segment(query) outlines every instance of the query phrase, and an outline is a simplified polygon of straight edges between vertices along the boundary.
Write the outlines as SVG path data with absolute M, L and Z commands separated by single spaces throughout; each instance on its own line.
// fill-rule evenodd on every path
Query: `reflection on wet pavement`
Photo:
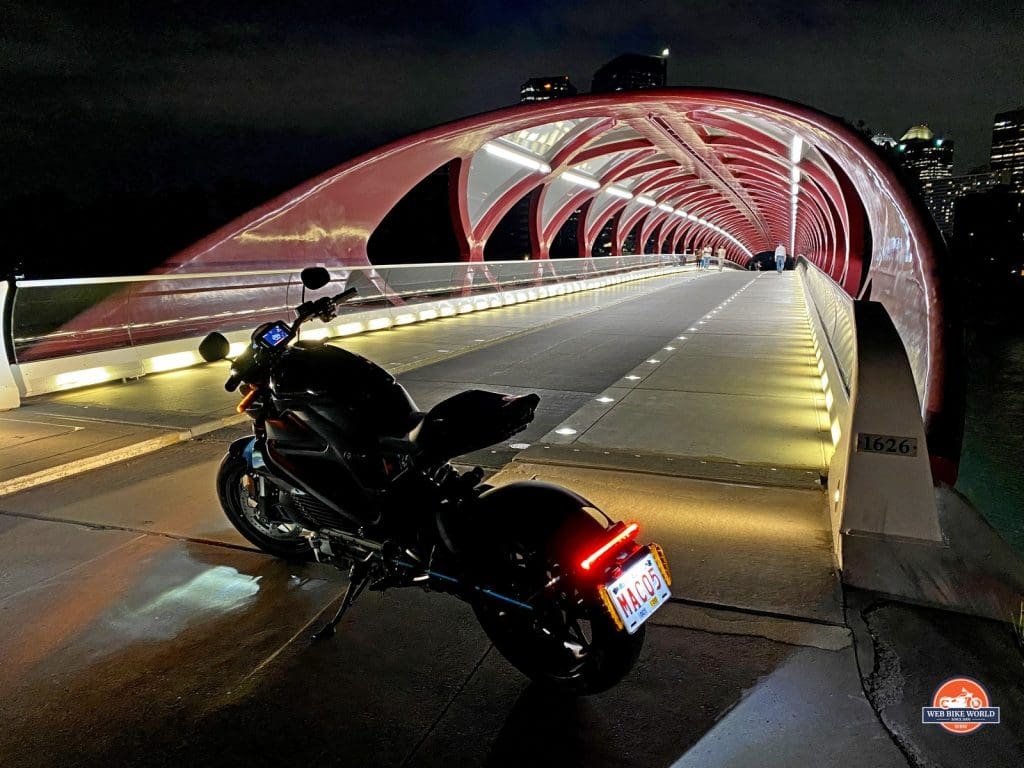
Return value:
M 704 737 L 724 713 L 757 688 L 794 653 L 794 646 L 762 638 L 652 625 L 641 661 L 623 684 L 600 696 L 579 700 L 555 697 L 525 680 L 490 645 L 467 606 L 448 597 L 411 590 L 365 595 L 330 643 L 309 644 L 310 625 L 336 598 L 344 580 L 336 571 L 316 565 L 294 566 L 251 552 L 152 535 L 128 537 L 123 532 L 90 530 L 52 522 L 25 520 L 0 532 L 0 546 L 8 536 L 87 538 L 92 544 L 76 550 L 82 561 L 42 577 L 35 586 L 6 595 L 0 603 L 0 687 L 6 723 L 0 731 L 0 764 L 15 766 L 321 765 L 370 766 L 671 765 Z
M 108 622 L 108 630 L 118 634 L 128 642 L 139 640 L 171 639 L 185 629 L 189 622 L 203 619 L 205 614 L 225 614 L 242 609 L 252 602 L 259 589 L 260 576 L 247 576 L 228 566 L 215 566 L 192 578 L 184 584 L 170 588 L 154 599 L 134 610 L 121 611 Z

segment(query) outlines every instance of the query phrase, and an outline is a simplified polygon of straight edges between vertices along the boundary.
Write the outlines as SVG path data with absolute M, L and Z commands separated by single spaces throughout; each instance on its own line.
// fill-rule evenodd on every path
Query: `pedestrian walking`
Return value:
M 710 269 L 710 262 L 712 253 L 712 249 L 710 245 L 705 245 L 702 251 L 702 259 L 703 267 L 706 271 Z
M 779 243 L 775 250 L 776 269 L 778 274 L 782 274 L 785 267 L 786 259 L 786 250 L 783 244 Z
M 726 255 L 725 248 L 721 246 L 717 250 L 717 261 L 718 271 L 721 272 L 724 270 L 724 266 Z

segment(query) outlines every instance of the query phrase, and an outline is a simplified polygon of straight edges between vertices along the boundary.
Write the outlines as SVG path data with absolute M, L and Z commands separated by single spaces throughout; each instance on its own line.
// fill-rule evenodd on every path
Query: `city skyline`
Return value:
M 512 12 L 501 4 L 466 0 L 340 12 L 333 5 L 301 2 L 286 15 L 264 3 L 88 9 L 57 0 L 35 3 L 13 2 L 0 38 L 6 53 L 1 75 L 7 95 L 1 110 L 0 153 L 11 180 L 6 196 L 54 186 L 78 196 L 208 184 L 228 175 L 289 184 L 403 134 L 468 115 L 513 104 L 525 77 L 559 72 L 584 87 L 601 64 L 624 52 L 656 54 L 669 47 L 668 84 L 733 88 L 781 96 L 883 131 L 922 122 L 957 141 L 957 174 L 988 160 L 992 116 L 1024 103 L 1023 9 L 1013 2 L 989 3 L 966 14 L 954 3 L 932 5 L 926 15 L 909 3 L 805 4 L 730 2 L 713 7 L 682 8 L 668 2 L 647 4 L 624 17 L 618 4 L 596 0 L 585 5 L 522 3 Z

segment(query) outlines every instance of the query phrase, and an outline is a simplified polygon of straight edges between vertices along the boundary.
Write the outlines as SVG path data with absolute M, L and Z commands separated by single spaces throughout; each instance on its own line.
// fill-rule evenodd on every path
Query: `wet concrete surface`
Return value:
M 5 728 L 0 731 L 0 760 L 6 765 L 337 765 L 669 765 L 702 736 L 718 717 L 790 653 L 790 646 L 769 640 L 652 626 L 643 659 L 624 684 L 601 696 L 583 700 L 556 698 L 529 684 L 492 649 L 467 607 L 449 598 L 412 591 L 367 595 L 344 621 L 342 632 L 331 641 L 310 646 L 308 623 L 335 595 L 340 577 L 319 566 L 292 567 L 256 554 L 151 536 L 124 541 L 121 533 L 95 530 L 88 535 L 110 539 L 107 552 L 4 601 L 0 648 L 5 660 L 0 685 L 4 693 Z M 63 524 L 23 521 L 21 525 L 36 528 Z M 679 689 L 700 691 L 699 697 L 679 697 Z
M 757 617 L 745 617 L 746 626 L 709 628 L 693 617 L 663 613 L 649 625 L 644 653 L 633 672 L 614 690 L 588 699 L 559 698 L 531 684 L 492 649 L 468 607 L 448 597 L 411 590 L 366 594 L 331 641 L 311 645 L 310 635 L 344 581 L 329 567 L 288 565 L 256 553 L 156 536 L 92 530 L 60 523 L 8 518 L 3 541 L 11 535 L 60 543 L 82 538 L 76 559 L 0 600 L 0 648 L 5 727 L 0 730 L 0 764 L 22 766 L 332 765 L 337 766 L 671 766 L 689 754 L 727 757 L 682 765 L 787 765 L 797 743 L 806 751 L 809 731 L 825 719 L 830 696 L 863 721 L 870 713 L 851 702 L 860 688 L 848 659 L 849 642 L 826 643 L 821 636 L 783 641 Z M 850 744 L 831 736 L 832 752 L 816 747 L 819 765 L 840 765 Z M 875 766 L 890 765 L 885 739 L 859 747 Z M 760 762 L 735 762 L 737 744 L 755 745 Z M 864 722 L 852 722 L 846 731 L 862 735 Z M 842 668 L 847 674 L 839 691 L 834 678 Z
M 652 622 L 638 667 L 620 685 L 600 696 L 580 700 L 556 698 L 531 685 L 493 650 L 467 607 L 448 597 L 412 591 L 365 594 L 331 642 L 310 646 L 311 630 L 345 583 L 340 573 L 319 565 L 287 565 L 246 549 L 219 512 L 212 480 L 227 441 L 245 430 L 229 429 L 144 457 L 0 499 L 0 699 L 4 703 L 5 727 L 0 729 L 0 766 L 326 765 L 347 766 L 446 765 L 669 766 L 706 741 L 709 734 L 792 658 L 806 664 L 851 664 L 849 642 L 818 617 L 811 622 L 741 612 L 742 623 L 692 614 Z M 708 278 L 700 291 L 681 286 L 411 372 L 402 378 L 422 408 L 469 386 L 546 392 L 547 406 L 530 431 L 508 442 L 533 441 L 620 376 L 692 317 L 701 316 L 735 289 L 736 275 Z M 773 714 L 741 726 L 762 749 L 763 765 L 790 765 L 785 740 L 813 738 L 794 724 L 806 693 L 793 683 Z M 717 545 L 709 534 L 685 581 L 694 584 L 737 565 L 715 557 L 716 547 L 734 547 L 753 531 L 740 525 Z M 814 504 L 804 516 L 779 514 L 811 537 L 810 551 L 820 560 Z M 498 468 L 519 449 L 506 445 L 468 458 Z M 854 678 L 832 675 L 834 695 L 864 700 Z M 844 759 L 822 731 L 814 748 L 828 766 Z M 858 720 L 855 735 L 885 739 L 880 724 Z M 709 511 L 695 517 L 697 530 L 714 516 Z M 786 680 L 821 680 L 817 677 L 787 674 Z M 648 480 L 638 474 L 629 481 L 641 488 Z M 732 765 L 727 750 L 716 764 Z M 823 581 L 829 606 L 832 580 Z M 722 597 L 717 586 L 705 595 Z

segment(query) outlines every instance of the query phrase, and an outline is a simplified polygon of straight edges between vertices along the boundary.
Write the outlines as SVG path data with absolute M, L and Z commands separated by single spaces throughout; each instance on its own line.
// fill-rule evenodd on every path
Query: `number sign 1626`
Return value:
M 857 452 L 869 452 L 908 457 L 917 457 L 917 439 L 912 437 L 858 433 L 857 446 Z

